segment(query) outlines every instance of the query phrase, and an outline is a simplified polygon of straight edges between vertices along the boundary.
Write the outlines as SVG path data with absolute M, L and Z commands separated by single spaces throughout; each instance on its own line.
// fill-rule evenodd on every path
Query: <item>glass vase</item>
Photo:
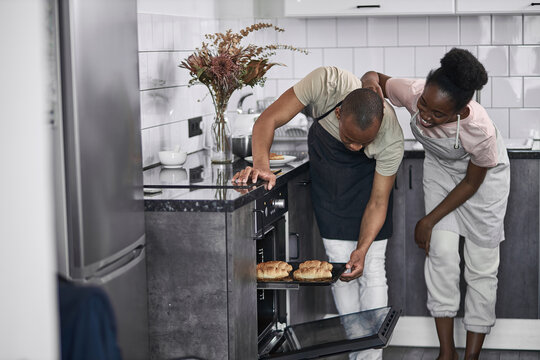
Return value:
M 232 136 L 230 128 L 226 117 L 222 114 L 220 115 L 216 115 L 211 127 L 212 144 L 211 147 L 211 162 L 223 164 L 224 163 L 231 163 L 233 159 L 232 148 Z

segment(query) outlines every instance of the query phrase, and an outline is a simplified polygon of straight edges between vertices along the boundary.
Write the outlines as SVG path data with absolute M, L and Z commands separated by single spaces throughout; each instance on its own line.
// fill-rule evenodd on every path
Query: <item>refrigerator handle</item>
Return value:
M 109 282 L 115 278 L 120 276 L 128 271 L 135 266 L 145 258 L 145 245 L 139 245 L 131 251 L 121 257 L 116 261 L 110 264 L 108 264 L 100 268 L 91 276 L 85 279 L 89 282 L 94 283 L 101 284 Z

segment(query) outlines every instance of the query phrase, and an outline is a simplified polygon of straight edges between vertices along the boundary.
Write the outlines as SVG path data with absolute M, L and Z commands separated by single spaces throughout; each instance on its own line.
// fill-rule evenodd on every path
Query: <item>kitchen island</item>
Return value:
M 256 250 L 253 238 L 253 203 L 268 193 L 262 182 L 234 189 L 230 181 L 235 172 L 250 164 L 240 158 L 230 165 L 212 165 L 205 150 L 190 155 L 181 169 L 167 169 L 157 166 L 144 170 L 145 189 L 159 189 L 157 194 L 145 194 L 146 225 L 148 246 L 148 272 L 150 339 L 150 348 L 152 359 L 167 359 L 181 356 L 194 355 L 210 359 L 241 358 L 252 359 L 257 357 L 255 255 Z M 501 260 L 497 313 L 500 318 L 519 319 L 539 319 L 539 213 L 540 145 L 536 142 L 532 150 L 510 150 L 512 185 L 505 225 L 507 240 L 501 246 Z M 426 291 L 423 275 L 423 255 L 412 239 L 415 222 L 423 215 L 422 166 L 424 152 L 412 142 L 406 142 L 406 150 L 394 190 L 394 233 L 387 248 L 387 273 L 389 285 L 389 303 L 404 310 L 405 320 L 427 319 L 425 304 Z M 325 257 L 312 210 L 310 195 L 309 162 L 305 151 L 294 161 L 281 167 L 275 187 L 288 186 L 288 232 L 295 235 L 290 237 L 289 254 L 300 260 Z M 296 323 L 318 319 L 336 312 L 329 287 L 289 291 L 289 323 Z M 393 340 L 395 344 L 433 346 L 424 342 L 414 344 L 410 331 L 400 331 L 399 323 Z M 490 336 L 486 341 L 487 347 L 494 337 Z

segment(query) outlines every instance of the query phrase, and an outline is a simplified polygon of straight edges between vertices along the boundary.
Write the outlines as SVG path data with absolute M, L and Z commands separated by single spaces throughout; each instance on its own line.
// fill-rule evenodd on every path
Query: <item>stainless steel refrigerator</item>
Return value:
M 117 325 L 119 343 L 124 359 L 148 359 L 148 350 L 144 210 L 143 200 L 138 69 L 137 0 L 49 0 L 51 32 L 51 72 L 55 75 L 51 85 L 52 105 L 51 123 L 54 130 L 55 174 L 59 272 L 73 281 L 98 285 L 106 291 L 114 308 Z

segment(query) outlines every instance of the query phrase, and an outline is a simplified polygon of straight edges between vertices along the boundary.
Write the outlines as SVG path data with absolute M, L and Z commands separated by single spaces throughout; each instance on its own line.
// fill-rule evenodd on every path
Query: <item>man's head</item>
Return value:
M 384 107 L 382 100 L 376 93 L 368 89 L 360 88 L 353 91 L 347 95 L 343 101 L 342 105 L 335 110 L 339 123 L 339 131 L 341 140 L 348 149 L 354 151 L 358 151 L 372 142 L 375 138 L 382 122 Z

